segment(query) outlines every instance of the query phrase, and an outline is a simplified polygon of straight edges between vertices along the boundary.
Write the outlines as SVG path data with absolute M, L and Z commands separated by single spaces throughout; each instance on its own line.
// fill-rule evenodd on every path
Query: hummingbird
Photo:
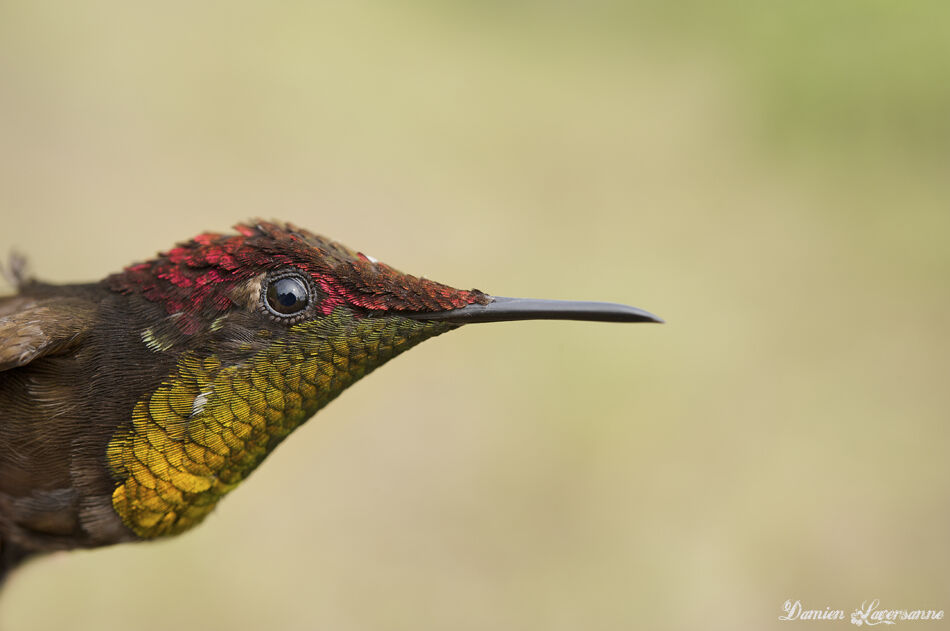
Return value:
M 509 298 L 489 295 L 477 289 L 461 290 L 421 277 L 405 274 L 367 255 L 289 223 L 256 221 L 236 225 L 234 234 L 206 233 L 95 283 L 59 285 L 36 281 L 15 258 L 10 270 L 17 292 L 0 298 L 0 581 L 21 562 L 40 553 L 170 537 L 194 528 L 294 430 L 361 377 L 420 342 L 470 323 L 547 319 L 629 322 L 663 322 L 644 310 L 620 304 Z

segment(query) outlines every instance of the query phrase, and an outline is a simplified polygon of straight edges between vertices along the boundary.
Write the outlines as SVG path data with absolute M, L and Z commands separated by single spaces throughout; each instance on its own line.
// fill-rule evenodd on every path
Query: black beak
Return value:
M 457 309 L 438 312 L 418 312 L 404 315 L 414 319 L 440 321 L 462 324 L 522 320 L 536 320 L 540 319 L 618 322 L 647 322 L 664 323 L 662 319 L 650 313 L 635 307 L 613 303 L 515 298 L 493 296 L 488 304 L 473 304 Z

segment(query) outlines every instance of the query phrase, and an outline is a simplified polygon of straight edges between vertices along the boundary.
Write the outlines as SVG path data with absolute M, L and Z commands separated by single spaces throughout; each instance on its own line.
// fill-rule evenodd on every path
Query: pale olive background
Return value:
M 64 282 L 96 279 L 207 229 L 222 231 L 248 217 L 282 218 L 341 240 L 405 271 L 495 294 L 622 301 L 651 310 L 669 320 L 664 326 L 545 322 L 475 325 L 424 344 L 353 387 L 292 437 L 198 529 L 172 541 L 50 556 L 16 573 L 0 597 L 1 629 L 434 629 L 786 629 L 778 619 L 786 599 L 849 611 L 872 597 L 893 608 L 950 608 L 950 394 L 950 176 L 950 10 L 944 2 L 327 2 L 247 3 L 3 2 L 0 17 L 0 251 L 20 250 L 41 278 Z

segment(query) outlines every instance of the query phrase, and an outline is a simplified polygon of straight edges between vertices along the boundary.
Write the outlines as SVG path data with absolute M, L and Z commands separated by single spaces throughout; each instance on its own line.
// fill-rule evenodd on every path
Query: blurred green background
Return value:
M 806 607 L 851 610 L 873 597 L 889 608 L 950 608 L 950 393 L 950 246 L 950 10 L 945 2 L 521 2 L 53 3 L 3 2 L 0 7 L 0 250 L 27 254 L 38 277 L 61 282 L 97 279 L 204 230 L 223 230 L 248 217 L 281 218 L 338 239 L 408 272 L 496 294 L 629 302 L 667 318 L 666 326 L 539 322 L 473 326 L 423 345 L 358 384 L 299 431 L 195 532 L 165 542 L 49 556 L 16 573 L 0 597 L 0 629 L 23 629 L 688 629 L 783 628 L 782 603 L 800 598 Z

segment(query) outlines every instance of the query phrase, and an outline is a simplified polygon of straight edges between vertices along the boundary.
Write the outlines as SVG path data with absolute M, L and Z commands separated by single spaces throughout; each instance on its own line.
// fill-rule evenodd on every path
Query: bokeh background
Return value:
M 223 230 L 248 217 L 281 218 L 329 235 L 409 272 L 502 295 L 612 300 L 647 308 L 669 320 L 665 326 L 538 322 L 473 326 L 422 345 L 358 384 L 294 435 L 198 529 L 176 540 L 46 557 L 16 573 L 0 597 L 1 629 L 693 629 L 780 628 L 783 601 L 801 599 L 806 607 L 850 610 L 875 597 L 888 607 L 950 609 L 950 394 L 950 246 L 950 9 L 943 2 L 405 2 L 226 3 L 0 3 L 0 250 L 26 253 L 38 277 L 61 282 L 97 279 L 204 230 Z

